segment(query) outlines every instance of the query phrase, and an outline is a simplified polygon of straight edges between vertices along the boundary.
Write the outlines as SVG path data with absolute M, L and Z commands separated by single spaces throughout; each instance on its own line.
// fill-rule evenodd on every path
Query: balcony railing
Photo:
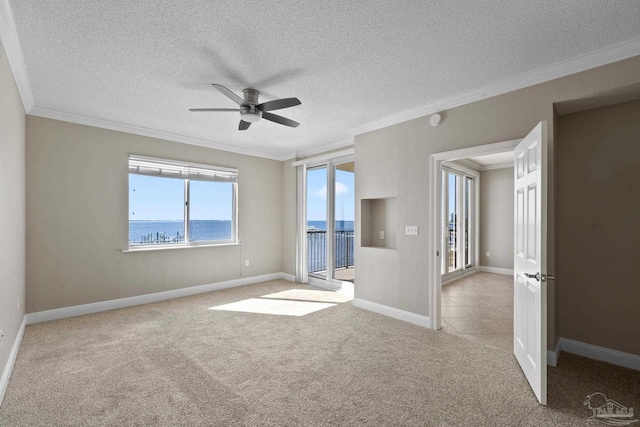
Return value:
M 327 236 L 327 232 L 323 230 L 307 230 L 308 242 L 308 272 L 312 273 L 326 270 Z M 335 254 L 335 259 L 334 268 L 354 267 L 354 231 L 350 231 L 336 231 L 334 244 Z

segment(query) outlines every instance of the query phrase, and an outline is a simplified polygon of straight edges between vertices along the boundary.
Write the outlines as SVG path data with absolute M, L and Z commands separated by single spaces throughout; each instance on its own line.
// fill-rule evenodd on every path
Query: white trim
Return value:
M 20 327 L 17 334 L 6 364 L 3 370 L 2 375 L 0 378 L 0 405 L 1 405 L 6 391 L 8 386 L 9 381 L 17 356 L 20 345 L 23 337 L 27 322 L 26 316 L 24 316 Z
M 640 54 L 640 38 L 635 38 L 569 59 L 538 69 L 496 82 L 465 93 L 437 100 L 421 107 L 396 114 L 387 117 L 350 130 L 351 134 L 358 135 L 362 134 L 435 113 L 465 105 L 546 82 L 636 56 Z
M 521 139 L 515 139 L 506 141 L 475 146 L 443 152 L 435 153 L 431 155 L 436 160 L 445 161 L 449 161 L 492 154 L 496 154 L 511 151 L 513 151 L 518 144 L 523 140 Z
M 34 105 L 34 100 L 30 82 L 20 44 L 13 14 L 8 0 L 0 0 L 0 41 L 3 45 L 10 68 L 12 72 L 26 113 L 30 112 Z
M 342 286 L 342 282 L 335 280 L 326 280 L 311 276 L 308 276 L 308 284 L 311 286 L 322 289 L 332 291 L 337 291 L 341 290 Z
M 478 173 L 482 170 L 482 166 L 470 159 L 460 159 L 450 162 L 450 164 L 460 166 L 462 166 L 467 169 L 474 171 L 474 173 Z
M 358 298 L 354 298 L 351 304 L 355 307 L 367 310 L 403 321 L 431 329 L 432 325 L 431 319 L 428 317 L 377 303 Z
M 355 151 L 353 148 L 343 150 L 324 154 L 318 156 L 292 162 L 292 167 L 295 167 L 303 165 L 307 165 L 321 162 L 347 156 L 353 156 Z
M 486 171 L 500 169 L 513 168 L 514 166 L 513 162 L 508 162 L 504 163 L 496 164 L 491 165 L 481 166 L 480 171 Z
M 230 280 L 221 282 L 190 287 L 124 298 L 68 307 L 26 314 L 27 324 L 31 324 L 100 312 L 151 303 L 200 294 L 225 289 L 248 285 L 273 280 L 282 279 L 289 280 L 291 276 L 280 272 L 276 273 Z
M 556 346 L 554 350 L 547 350 L 547 364 L 548 366 L 557 367 L 557 363 L 561 352 L 560 341 L 559 339 L 556 344 Z
M 296 276 L 291 274 L 285 273 L 280 273 L 281 276 L 280 279 L 287 280 L 287 281 L 295 283 L 296 282 L 295 277 Z
M 457 270 L 453 272 L 443 275 L 441 281 L 441 285 L 446 285 L 455 281 L 474 274 L 479 270 L 474 266 L 469 267 L 463 270 Z
M 179 135 L 167 132 L 142 127 L 134 125 L 105 120 L 77 114 L 64 112 L 35 106 L 29 112 L 30 115 L 84 125 L 137 135 L 160 139 L 168 141 L 177 142 L 246 155 L 281 161 L 291 159 L 290 154 L 281 155 L 239 147 L 202 139 Z
M 560 338 L 559 343 L 560 349 L 569 353 L 593 359 L 636 370 L 640 370 L 640 355 L 636 355 L 606 348 L 573 340 L 565 338 Z
M 513 276 L 515 270 L 511 269 L 499 268 L 495 267 L 485 266 L 479 266 L 477 271 L 496 274 L 507 275 Z
M 289 156 L 288 158 L 297 158 L 309 156 L 326 152 L 331 150 L 335 150 L 341 148 L 354 145 L 354 138 L 352 135 L 350 138 L 337 142 L 331 143 L 318 147 L 305 150 L 299 151 Z
M 121 250 L 122 253 L 130 253 L 150 251 L 166 250 L 199 248 L 218 247 L 241 246 L 243 242 L 234 242 L 212 243 L 202 243 L 192 242 L 188 244 L 182 243 L 169 244 L 165 245 L 143 244 L 132 246 Z

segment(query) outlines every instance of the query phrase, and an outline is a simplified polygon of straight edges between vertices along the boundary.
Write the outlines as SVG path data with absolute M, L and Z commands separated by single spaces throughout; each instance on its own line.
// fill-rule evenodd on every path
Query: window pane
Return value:
M 189 210 L 189 238 L 191 242 L 200 241 L 215 241 L 232 240 L 233 202 L 233 184 L 229 183 L 200 181 L 191 180 L 189 183 L 190 187 L 189 192 L 190 203 Z
M 184 180 L 148 176 L 133 174 L 129 174 L 129 245 L 182 243 L 184 239 Z

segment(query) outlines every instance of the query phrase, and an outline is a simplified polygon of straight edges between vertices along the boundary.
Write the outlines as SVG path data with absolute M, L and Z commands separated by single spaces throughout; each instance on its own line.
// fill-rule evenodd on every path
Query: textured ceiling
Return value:
M 36 107 L 48 109 L 199 139 L 276 156 L 312 150 L 352 138 L 350 130 L 458 94 L 622 42 L 640 37 L 640 8 L 636 1 L 598 0 L 549 1 L 513 0 L 470 1 L 380 0 L 356 1 L 232 1 L 10 0 Z M 209 85 L 213 83 L 223 84 L 237 93 L 249 86 L 261 91 L 261 101 L 296 96 L 303 105 L 277 112 L 301 123 L 296 130 L 263 120 L 244 132 L 237 131 L 239 117 L 232 113 L 190 113 L 186 109 L 201 107 L 234 107 L 233 103 Z

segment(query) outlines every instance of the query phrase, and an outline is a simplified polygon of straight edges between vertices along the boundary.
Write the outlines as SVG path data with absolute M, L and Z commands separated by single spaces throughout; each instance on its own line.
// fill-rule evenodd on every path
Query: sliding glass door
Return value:
M 443 255 L 441 269 L 443 276 L 452 277 L 474 266 L 474 253 L 475 241 L 474 237 L 475 187 L 475 176 L 464 172 L 443 167 L 442 172 L 442 240 L 443 244 L 442 251 Z
M 306 168 L 306 231 L 306 264 L 308 276 L 312 279 L 317 279 L 329 282 L 354 281 L 354 223 L 355 197 L 354 174 L 354 161 L 346 159 L 341 161 L 328 161 L 322 164 Z

